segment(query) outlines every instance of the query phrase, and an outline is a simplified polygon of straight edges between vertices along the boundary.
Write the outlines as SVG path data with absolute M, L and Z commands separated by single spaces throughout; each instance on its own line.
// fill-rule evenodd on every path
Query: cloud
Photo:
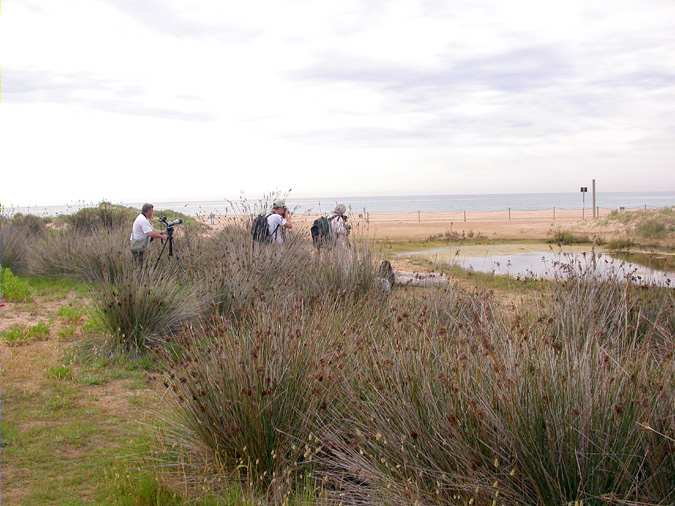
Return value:
M 190 18 L 189 12 L 182 12 L 171 5 L 171 0 L 104 0 L 109 4 L 125 14 L 135 19 L 149 28 L 165 34 L 181 37 L 210 37 L 229 42 L 246 42 L 256 37 L 260 32 L 253 30 L 249 30 L 224 22 L 215 22 L 211 20 Z
M 83 73 L 57 73 L 31 69 L 3 68 L 2 81 L 3 98 L 9 103 L 47 103 L 79 105 L 86 108 L 121 114 L 159 117 L 169 119 L 195 121 L 209 121 L 213 119 L 212 115 L 204 111 L 194 110 L 194 103 L 190 104 L 192 108 L 185 109 L 186 103 L 195 102 L 195 96 L 188 100 L 176 96 L 176 105 L 181 107 L 169 107 L 158 105 L 150 105 L 146 100 L 146 95 L 142 86 L 134 84 L 99 78 Z
M 675 112 L 674 108 L 663 100 L 675 96 L 675 75 L 660 54 L 675 41 L 656 32 L 651 38 L 631 33 L 597 41 L 595 37 L 582 43 L 554 42 L 535 44 L 525 35 L 512 36 L 501 50 L 493 49 L 469 56 L 448 47 L 437 54 L 431 63 L 421 55 L 419 64 L 413 59 L 392 60 L 346 51 L 318 53 L 311 64 L 290 74 L 290 78 L 298 82 L 338 89 L 365 90 L 380 98 L 381 107 L 365 117 L 370 120 L 378 115 L 382 118 L 381 125 L 359 125 L 357 121 L 295 133 L 295 138 L 305 137 L 309 143 L 332 142 L 382 145 L 513 146 L 547 142 L 566 142 L 584 132 L 634 131 L 634 137 L 649 137 L 672 122 L 654 107 L 657 102 L 663 111 Z M 660 92 L 659 98 L 646 98 L 649 92 Z M 634 117 L 632 126 L 627 120 Z
M 344 0 L 320 3 L 312 0 L 225 2 L 214 0 L 89 0 L 85 2 L 51 2 L 27 0 L 11 4 L 0 20 L 0 45 L 3 49 L 3 106 L 0 119 L 5 159 L 14 166 L 0 188 L 15 199 L 88 198 L 100 191 L 88 175 L 92 158 L 117 176 L 106 183 L 107 198 L 130 199 L 128 181 L 140 166 L 161 166 L 169 177 L 179 178 L 189 166 L 191 175 L 172 191 L 179 199 L 260 190 L 271 185 L 292 185 L 306 193 L 441 191 L 558 191 L 561 178 L 584 180 L 591 173 L 622 189 L 674 186 L 675 38 L 671 25 L 675 10 L 673 0 L 652 0 L 647 10 L 636 0 L 546 2 L 483 0 Z M 50 180 L 40 196 L 32 180 L 52 177 L 46 167 L 57 167 L 70 177 Z M 150 174 L 134 198 L 144 199 L 154 181 Z M 316 180 L 316 167 L 342 177 Z
M 290 76 L 302 80 L 347 82 L 374 85 L 386 90 L 405 93 L 421 90 L 445 90 L 457 87 L 475 86 L 510 92 L 527 91 L 537 87 L 550 86 L 569 75 L 571 66 L 560 52 L 550 47 L 528 47 L 480 57 L 456 60 L 449 56 L 443 57 L 437 68 L 426 68 L 410 65 L 395 65 L 337 55 L 329 55 L 318 62 Z

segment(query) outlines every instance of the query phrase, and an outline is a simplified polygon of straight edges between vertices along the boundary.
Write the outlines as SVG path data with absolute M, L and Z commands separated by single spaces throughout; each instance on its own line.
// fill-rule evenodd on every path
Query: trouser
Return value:
M 132 254 L 134 262 L 137 266 L 142 267 L 144 262 L 144 256 L 145 250 L 140 250 L 142 251 L 132 251 Z

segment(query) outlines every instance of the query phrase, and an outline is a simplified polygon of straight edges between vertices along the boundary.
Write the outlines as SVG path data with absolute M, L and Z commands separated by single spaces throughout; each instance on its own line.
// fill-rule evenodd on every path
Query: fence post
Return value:
M 509 206 L 508 211 L 508 221 L 511 222 L 511 209 Z
M 464 222 L 466 223 L 467 221 L 466 210 L 464 210 Z
M 555 223 L 556 217 L 556 208 L 554 205 L 553 210 L 553 220 Z
M 421 223 L 421 211 L 419 210 L 417 211 L 418 215 L 418 224 Z

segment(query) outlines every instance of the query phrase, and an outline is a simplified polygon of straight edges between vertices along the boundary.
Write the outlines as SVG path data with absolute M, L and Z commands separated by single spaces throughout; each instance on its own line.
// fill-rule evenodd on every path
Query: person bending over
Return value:
M 136 218 L 133 223 L 131 236 L 130 238 L 132 255 L 137 265 L 142 266 L 144 259 L 144 255 L 149 245 L 151 239 L 155 238 L 164 240 L 167 238 L 166 234 L 154 231 L 150 221 L 153 217 L 154 213 L 154 208 L 152 204 L 145 203 L 142 207 L 141 213 Z
M 290 213 L 284 200 L 277 200 L 273 202 L 272 209 L 272 213 L 267 218 L 267 220 L 269 235 L 273 244 L 283 244 L 285 240 L 285 231 L 292 228 Z

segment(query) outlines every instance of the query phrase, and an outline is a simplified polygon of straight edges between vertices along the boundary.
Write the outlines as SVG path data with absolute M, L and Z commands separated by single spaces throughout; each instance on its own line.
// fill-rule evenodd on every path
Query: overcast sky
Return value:
M 462 1 L 298 0 L 225 2 L 221 0 L 0 0 L 0 55 L 2 90 L 0 109 L 0 202 L 7 204 L 59 204 L 80 200 L 148 201 L 219 199 L 292 187 L 296 196 L 376 195 L 422 193 L 572 192 L 595 176 L 604 191 L 675 190 L 675 0 Z

